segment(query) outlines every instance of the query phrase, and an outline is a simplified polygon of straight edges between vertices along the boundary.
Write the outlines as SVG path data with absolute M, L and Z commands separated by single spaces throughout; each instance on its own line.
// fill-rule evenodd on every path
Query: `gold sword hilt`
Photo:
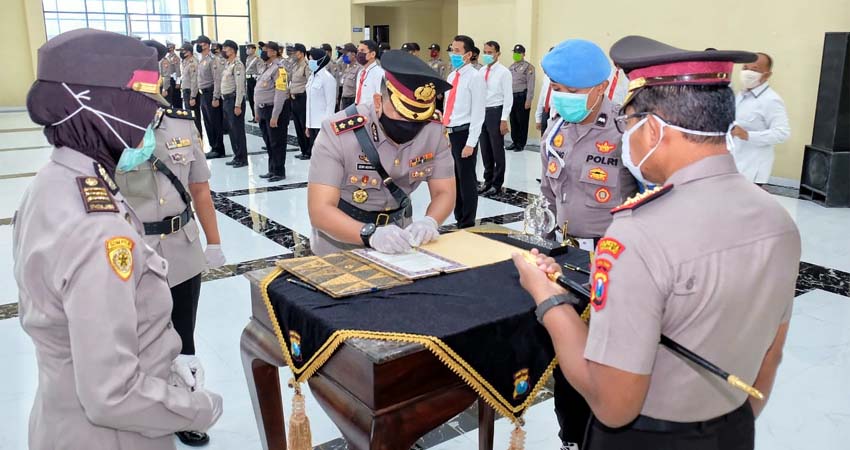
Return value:
M 730 374 L 727 378 L 727 383 L 732 386 L 747 393 L 750 396 L 755 398 L 759 400 L 764 400 L 764 395 L 760 391 L 753 387 L 748 384 L 738 377 Z

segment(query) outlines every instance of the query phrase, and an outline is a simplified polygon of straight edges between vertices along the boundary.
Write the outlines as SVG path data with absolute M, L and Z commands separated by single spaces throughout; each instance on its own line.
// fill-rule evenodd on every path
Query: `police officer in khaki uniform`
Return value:
M 509 69 L 512 73 L 513 83 L 514 101 L 510 119 L 512 144 L 505 150 L 523 151 L 527 141 L 531 103 L 534 96 L 535 82 L 535 67 L 525 59 L 526 49 L 522 44 L 516 44 L 513 50 L 513 58 L 514 62 Z
M 421 59 L 399 50 L 386 52 L 381 59 L 386 72 L 380 94 L 375 94 L 373 104 L 353 105 L 324 122 L 315 144 L 308 179 L 308 201 L 310 218 L 314 227 L 311 239 L 311 250 L 319 255 L 366 246 L 387 253 L 402 253 L 439 237 L 438 227 L 453 210 L 455 197 L 454 169 L 450 146 L 434 105 L 437 94 L 452 87 L 440 78 Z M 409 196 L 423 181 L 428 183 L 431 201 L 425 217 L 414 221 Z
M 168 51 L 166 58 L 174 68 L 174 72 L 172 75 L 171 85 L 172 89 L 170 98 L 167 98 L 173 106 L 178 107 L 182 104 L 182 92 L 180 82 L 180 78 L 182 77 L 181 66 L 181 58 L 177 53 L 175 44 L 167 41 L 166 44 Z
M 153 133 L 148 126 L 161 102 L 156 52 L 134 38 L 105 31 L 82 29 L 60 34 L 39 49 L 37 78 L 28 95 L 28 109 L 32 121 L 45 126 L 45 135 L 55 148 L 47 165 L 38 172 L 18 208 L 13 224 L 13 250 L 22 328 L 31 336 L 38 356 L 39 385 L 29 423 L 29 448 L 35 450 L 70 448 L 100 449 L 175 450 L 173 433 L 184 430 L 208 430 L 221 415 L 222 398 L 203 389 L 202 379 L 181 370 L 175 360 L 182 344 L 171 323 L 171 294 L 168 288 L 169 264 L 142 239 L 143 224 L 117 187 L 111 175 L 117 165 L 129 169 L 153 149 Z
M 263 66 L 265 70 L 259 75 L 254 95 L 257 103 L 255 115 L 258 119 L 261 132 L 268 154 L 268 172 L 259 176 L 267 179 L 271 182 L 281 181 L 285 179 L 286 146 L 288 123 L 288 118 L 283 114 L 285 104 L 288 98 L 288 74 L 281 61 L 281 47 L 275 41 L 270 41 L 264 44 L 263 50 L 268 59 Z
M 183 105 L 183 109 L 193 111 L 193 119 L 199 134 L 202 133 L 201 116 L 201 103 L 197 97 L 199 92 L 198 83 L 198 63 L 193 54 L 192 44 L 186 43 L 180 49 L 182 59 L 181 68 L 181 82 Z
M 221 249 L 216 216 L 209 189 L 210 172 L 206 162 L 200 137 L 192 125 L 192 111 L 170 108 L 160 108 L 152 125 L 157 144 L 151 159 L 128 171 L 116 170 L 115 180 L 122 193 L 144 223 L 144 241 L 169 263 L 167 277 L 173 302 L 172 317 L 174 328 L 181 337 L 183 347 L 176 361 L 185 371 L 194 372 L 203 379 L 203 367 L 195 355 L 194 332 L 203 270 L 222 266 L 226 261 Z M 181 431 L 176 434 L 184 444 L 195 446 L 204 445 L 210 440 L 206 433 L 198 431 Z M 195 212 L 203 227 L 208 244 L 205 252 L 201 247 Z M 166 49 L 156 41 L 142 41 L 163 55 Z
M 552 104 L 560 116 L 544 135 L 541 144 L 542 173 L 541 190 L 556 217 L 557 233 L 566 242 L 570 242 L 591 252 L 612 221 L 610 210 L 624 201 L 637 190 L 635 179 L 621 161 L 621 133 L 614 124 L 620 107 L 611 103 L 606 96 L 611 65 L 603 50 L 593 43 L 585 40 L 573 39 L 561 43 L 544 57 L 542 66 L 552 85 Z M 555 409 L 561 429 L 560 437 L 565 446 L 582 443 L 590 409 L 580 394 L 573 389 L 559 370 L 555 374 Z
M 293 57 L 294 61 L 292 68 L 289 72 L 289 82 L 290 108 L 292 120 L 294 124 L 299 147 L 301 151 L 301 155 L 295 156 L 299 159 L 304 160 L 309 160 L 311 156 L 308 140 L 306 133 L 306 108 L 307 104 L 306 95 L 306 86 L 311 73 L 308 66 L 307 57 L 307 49 L 303 44 L 297 43 L 293 45 Z
M 791 217 L 774 199 L 739 174 L 727 147 L 728 131 L 735 118 L 734 94 L 729 87 L 733 64 L 754 61 L 756 54 L 731 51 L 686 51 L 636 35 L 617 41 L 609 53 L 616 64 L 625 70 L 631 81 L 624 114 L 616 120 L 624 131 L 622 159 L 635 177 L 662 186 L 613 210 L 614 220 L 597 246 L 591 279 L 591 318 L 588 328 L 571 307 L 556 307 L 563 301 L 571 301 L 540 269 L 516 257 L 522 284 L 533 296 L 546 329 L 550 332 L 565 377 L 589 402 L 594 415 L 582 450 L 612 449 L 625 450 L 709 450 L 754 448 L 754 422 L 769 397 L 781 356 L 790 317 L 801 250 L 800 235 Z M 748 399 L 746 392 L 734 390 L 723 380 L 658 345 L 662 333 L 764 393 L 766 400 Z M 537 258 L 545 271 L 556 271 L 551 259 Z
M 446 79 L 449 72 L 449 65 L 441 59 L 440 55 L 441 49 L 440 45 L 436 43 L 432 43 L 429 47 L 430 55 L 430 60 L 428 64 L 431 69 L 438 73 L 441 79 Z M 437 110 L 444 111 L 444 97 L 442 94 L 437 97 Z
M 221 59 L 213 55 L 211 51 L 211 41 L 207 36 L 201 35 L 193 43 L 199 44 L 201 49 L 198 67 L 198 89 L 201 95 L 201 109 L 203 116 L 204 124 L 207 134 L 207 140 L 212 150 L 205 155 L 208 159 L 225 157 L 225 149 L 223 141 L 223 117 L 220 105 L 220 74 L 223 69 L 223 64 Z
M 246 92 L 249 106 L 252 114 L 252 118 L 250 122 L 257 123 L 257 118 L 253 115 L 256 110 L 255 105 L 254 90 L 259 76 L 264 70 L 265 63 L 257 53 L 257 46 L 251 42 L 246 45 L 246 52 L 245 69 L 247 88 Z
M 342 86 L 339 109 L 341 110 L 346 108 L 355 102 L 357 86 L 357 77 L 360 67 L 355 60 L 358 48 L 351 43 L 347 43 L 343 48 L 343 53 L 341 59 L 342 64 L 341 85 Z
M 234 158 L 226 164 L 236 168 L 246 167 L 248 163 L 247 152 L 247 139 L 245 129 L 245 110 L 246 90 L 245 67 L 238 57 L 238 44 L 231 40 L 226 40 L 223 45 L 223 51 L 226 58 L 225 66 L 221 74 L 221 92 L 224 117 L 228 125 L 231 147 L 234 153 Z

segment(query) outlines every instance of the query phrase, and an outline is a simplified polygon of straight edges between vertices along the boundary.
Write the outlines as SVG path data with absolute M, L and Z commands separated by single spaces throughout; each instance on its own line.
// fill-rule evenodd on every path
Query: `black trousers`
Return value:
M 484 121 L 480 141 L 481 153 L 484 166 L 484 179 L 485 185 L 489 185 L 497 188 L 501 188 L 504 182 L 506 166 L 505 159 L 504 137 L 501 133 L 500 128 L 503 107 L 491 107 L 486 109 Z
M 182 94 L 183 104 L 183 109 L 190 110 L 194 111 L 195 114 L 194 121 L 199 134 L 200 136 L 203 133 L 201 121 L 201 106 L 202 100 L 200 97 L 196 98 L 195 106 L 190 106 L 191 93 L 189 89 L 184 89 Z
M 591 414 L 590 408 L 586 401 L 569 383 L 564 376 L 559 367 L 556 367 L 553 374 L 554 380 L 554 403 L 556 416 L 560 427 L 559 436 L 563 444 L 570 442 L 580 444 L 584 441 L 585 433 Z
M 310 128 L 309 130 L 310 134 L 308 138 L 308 154 L 312 155 L 312 150 L 317 137 L 321 129 L 319 128 Z
M 354 103 L 355 101 L 355 97 L 341 97 L 340 102 L 340 110 L 343 110 Z
M 221 103 L 218 108 L 212 107 L 213 97 L 213 87 L 201 89 L 201 110 L 203 114 L 204 125 L 207 131 L 207 140 L 211 148 L 211 152 L 220 156 L 225 156 L 225 150 L 223 140 L 223 133 L 224 121 Z
M 278 117 L 278 126 L 274 128 L 270 127 L 274 105 L 265 105 L 258 107 L 258 120 L 263 139 L 267 149 L 268 157 L 268 173 L 278 176 L 285 176 L 286 143 L 287 137 L 288 120 L 284 120 L 285 113 L 282 110 Z
M 195 355 L 194 332 L 198 305 L 201 287 L 202 274 L 199 274 L 171 288 L 171 293 L 173 302 L 173 306 L 171 315 L 174 328 L 182 340 L 182 347 L 181 354 L 190 355 Z
M 311 155 L 308 140 L 306 136 L 306 94 L 293 94 L 294 98 L 290 98 L 292 120 L 296 129 L 296 133 L 298 144 L 302 154 L 307 156 Z
M 176 107 L 180 107 L 182 104 L 182 100 L 181 89 L 177 89 L 177 82 L 173 78 L 169 78 L 170 83 L 169 96 L 167 99 L 172 106 Z
M 754 450 L 754 416 L 748 401 L 731 413 L 712 420 L 673 432 L 645 431 L 635 423 L 619 429 L 610 429 L 592 417 L 582 450 L 600 450 L 604 449 L 631 450 Z
M 525 104 L 527 97 L 526 91 L 514 93 L 513 106 L 510 114 L 511 136 L 514 146 L 519 149 L 524 149 L 527 142 L 530 110 L 525 108 Z
M 549 116 L 550 112 L 544 109 L 541 125 L 541 129 L 540 131 L 541 137 L 543 136 L 548 128 Z
M 467 228 L 475 225 L 478 201 L 476 172 L 477 154 L 477 147 L 472 155 L 466 158 L 460 157 L 466 144 L 469 134 L 468 130 L 450 134 L 449 137 L 455 166 L 456 188 L 456 201 L 454 213 L 458 228 Z
M 444 108 L 444 95 L 440 95 L 437 97 L 436 104 L 436 109 L 442 112 L 445 112 L 443 108 Z
M 240 105 L 242 112 L 238 117 L 233 110 L 237 106 L 236 101 L 236 93 L 223 96 L 222 106 L 225 117 L 229 126 L 229 138 L 234 154 L 234 161 L 247 162 L 247 146 L 245 128 L 245 99 L 243 98 Z
M 252 120 L 256 121 L 259 120 L 255 117 L 256 107 L 255 109 L 254 91 L 257 81 L 255 78 L 246 78 L 247 88 L 246 94 L 248 102 L 252 116 Z

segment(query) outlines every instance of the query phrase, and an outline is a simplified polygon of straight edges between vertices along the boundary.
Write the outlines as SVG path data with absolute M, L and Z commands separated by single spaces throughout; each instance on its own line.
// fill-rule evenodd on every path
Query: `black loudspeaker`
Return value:
M 811 200 L 828 207 L 850 207 L 850 31 L 839 33 L 825 33 L 821 72 L 815 116 L 812 145 L 805 147 L 799 195 L 801 199 Z
M 827 207 L 850 207 L 850 152 L 838 152 L 813 146 L 806 146 L 804 156 L 799 194 L 799 198 L 813 201 Z
M 819 147 L 839 151 L 850 151 L 850 33 L 825 33 L 821 73 L 818 93 L 812 144 Z

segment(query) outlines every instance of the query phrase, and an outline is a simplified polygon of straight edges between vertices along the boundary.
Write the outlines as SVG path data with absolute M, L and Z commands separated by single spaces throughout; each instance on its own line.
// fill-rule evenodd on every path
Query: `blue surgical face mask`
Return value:
M 552 105 L 558 113 L 566 122 L 575 123 L 580 123 L 588 117 L 592 110 L 587 107 L 589 93 L 582 93 L 584 94 L 553 91 L 551 98 Z
M 481 56 L 481 60 L 484 65 L 489 65 L 494 63 L 495 59 L 493 55 L 485 54 Z
M 156 139 L 152 127 L 148 126 L 145 131 L 142 146 L 138 148 L 125 148 L 121 155 L 117 164 L 117 170 L 126 172 L 134 169 L 143 163 L 149 160 L 155 149 L 156 145 Z
M 311 71 L 312 72 L 316 72 L 318 69 L 318 61 L 314 60 L 309 60 L 308 63 L 309 68 Z
M 351 64 L 351 59 L 349 55 L 347 54 L 346 54 L 342 56 L 342 60 L 344 64 Z
M 464 65 L 463 55 L 462 55 L 451 53 L 450 56 L 451 63 L 454 69 L 458 69 Z

